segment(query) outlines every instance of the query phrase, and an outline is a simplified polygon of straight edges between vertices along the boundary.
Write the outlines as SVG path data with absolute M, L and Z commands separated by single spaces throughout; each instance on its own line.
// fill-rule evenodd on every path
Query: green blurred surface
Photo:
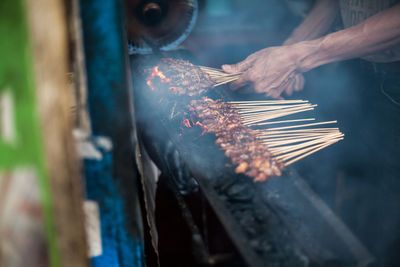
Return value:
M 39 184 L 45 217 L 45 223 L 48 240 L 50 259 L 52 266 L 59 266 L 59 257 L 55 239 L 54 220 L 52 214 L 52 208 L 49 183 L 46 171 L 43 150 L 42 138 L 40 130 L 40 123 L 37 110 L 33 66 L 33 58 L 29 38 L 26 15 L 26 6 L 24 0 L 0 0 L 0 95 L 5 89 L 11 92 L 14 104 L 14 117 L 16 133 L 15 142 L 11 143 L 6 142 L 0 138 L 0 171 L 7 171 L 26 166 L 34 167 L 39 175 Z

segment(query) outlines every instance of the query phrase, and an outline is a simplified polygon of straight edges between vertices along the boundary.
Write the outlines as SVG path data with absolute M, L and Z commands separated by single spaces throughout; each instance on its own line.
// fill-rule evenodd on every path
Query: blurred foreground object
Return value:
M 128 58 L 128 51 L 124 21 L 123 0 L 108 0 L 104 1 L 88 0 L 79 0 L 80 17 L 81 23 L 83 51 L 74 51 L 82 54 L 84 60 L 78 64 L 84 64 L 84 68 L 80 65 L 74 72 L 78 74 L 83 71 L 87 81 L 87 109 L 90 121 L 90 132 L 84 138 L 82 143 L 87 149 L 82 149 L 81 154 L 84 163 L 85 185 L 86 197 L 90 203 L 98 205 L 101 235 L 101 252 L 91 255 L 91 266 L 96 267 L 144 266 L 144 253 L 142 215 L 140 205 L 140 184 L 139 159 L 134 160 L 138 150 L 133 110 L 131 100 L 132 94 L 129 81 Z M 96 242 L 89 242 L 97 247 Z
M 87 266 L 87 260 L 81 201 L 80 177 L 71 134 L 72 126 L 69 115 L 70 97 L 67 85 L 67 64 L 68 66 L 65 12 L 62 1 L 51 1 L 45 0 L 35 1 L 7 0 L 0 3 L 0 33 L 2 37 L 0 41 L 0 80 L 2 135 L 0 139 L 0 199 L 0 266 L 26 266 L 28 261 L 29 266 Z

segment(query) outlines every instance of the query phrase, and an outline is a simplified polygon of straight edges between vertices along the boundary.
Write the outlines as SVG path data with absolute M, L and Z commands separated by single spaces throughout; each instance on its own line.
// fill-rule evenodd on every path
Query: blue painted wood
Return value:
M 128 81 L 128 59 L 123 22 L 123 0 L 81 0 L 80 4 L 88 86 L 88 103 L 93 135 L 109 137 L 113 145 L 111 152 L 102 151 L 104 158 L 98 162 L 85 160 L 85 176 L 87 187 L 87 194 L 89 198 L 99 202 L 102 235 L 103 241 L 103 255 L 93 258 L 92 265 L 96 267 L 133 266 L 143 266 L 143 233 L 138 194 L 138 172 L 134 161 L 133 146 L 131 137 L 134 129 L 132 123 L 131 93 Z
M 113 181 L 112 172 L 112 151 L 106 151 L 102 153 L 102 159 L 100 160 L 92 158 L 92 159 L 84 159 L 85 179 L 85 186 L 87 199 L 92 200 L 97 202 L 99 206 L 100 218 L 101 225 L 100 223 L 102 246 L 102 255 L 95 257 L 91 259 L 92 266 L 100 267 L 113 266 L 120 266 L 119 262 L 118 247 L 118 229 L 121 227 L 120 222 L 121 218 L 118 212 L 121 200 L 118 195 L 117 190 Z
M 127 82 L 127 58 L 122 29 L 122 1 L 118 0 L 105 0 L 101 1 L 91 0 L 81 0 L 81 14 L 84 37 L 84 46 L 88 80 L 89 94 L 89 108 L 92 126 L 93 134 L 97 136 L 109 136 L 113 137 L 118 135 L 129 127 L 126 124 L 130 117 Z

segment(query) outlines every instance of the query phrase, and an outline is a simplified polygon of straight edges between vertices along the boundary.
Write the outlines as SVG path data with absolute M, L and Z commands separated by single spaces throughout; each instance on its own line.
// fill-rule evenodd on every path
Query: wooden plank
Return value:
M 72 135 L 72 119 L 70 110 L 72 93 L 69 89 L 67 77 L 68 67 L 68 49 L 66 20 L 63 0 L 27 0 L 29 28 L 33 46 L 35 74 L 40 117 L 43 136 L 46 169 L 49 175 L 53 201 L 55 227 L 58 248 L 60 253 L 60 262 L 62 266 L 88 266 L 87 252 L 83 219 L 81 179 L 79 173 L 79 167 Z
M 84 46 L 87 84 L 88 108 L 92 135 L 91 139 L 96 141 L 98 137 L 110 139 L 113 147 L 104 155 L 103 160 L 96 163 L 85 160 L 85 179 L 88 198 L 99 203 L 101 225 L 108 225 L 102 231 L 102 241 L 109 246 L 103 246 L 103 254 L 91 260 L 92 266 L 110 266 L 109 261 L 118 262 L 119 266 L 144 266 L 143 241 L 143 228 L 139 194 L 140 190 L 138 169 L 135 161 L 136 139 L 130 79 L 128 64 L 127 42 L 124 24 L 123 0 L 80 0 L 80 9 Z M 106 171 L 111 172 L 109 176 Z
M 0 153 L 0 185 L 1 189 L 0 212 L 0 232 L 7 235 L 7 238 L 0 238 L 0 266 L 24 266 L 24 260 L 28 259 L 31 266 L 45 265 L 59 266 L 59 260 L 55 237 L 53 214 L 48 177 L 44 167 L 43 149 L 38 118 L 36 110 L 37 106 L 33 80 L 32 52 L 29 43 L 26 15 L 26 6 L 24 0 L 2 0 L 0 4 L 0 113 L 1 120 Z

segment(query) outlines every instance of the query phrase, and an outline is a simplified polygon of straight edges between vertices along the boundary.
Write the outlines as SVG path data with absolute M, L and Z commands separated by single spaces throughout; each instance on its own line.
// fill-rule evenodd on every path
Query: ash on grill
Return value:
M 236 110 L 229 104 L 220 100 L 215 101 L 209 98 L 205 97 L 200 100 L 192 100 L 189 108 L 196 120 L 200 120 L 204 128 L 209 132 L 214 132 L 217 138 L 216 144 L 225 151 L 225 155 L 230 158 L 233 164 L 237 164 L 235 171 L 237 173 L 244 173 L 249 176 L 254 178 L 254 181 L 264 181 L 272 176 L 280 176 L 283 165 L 273 158 L 266 145 L 262 143 L 257 139 L 255 130 L 250 129 L 242 124 L 240 116 Z

